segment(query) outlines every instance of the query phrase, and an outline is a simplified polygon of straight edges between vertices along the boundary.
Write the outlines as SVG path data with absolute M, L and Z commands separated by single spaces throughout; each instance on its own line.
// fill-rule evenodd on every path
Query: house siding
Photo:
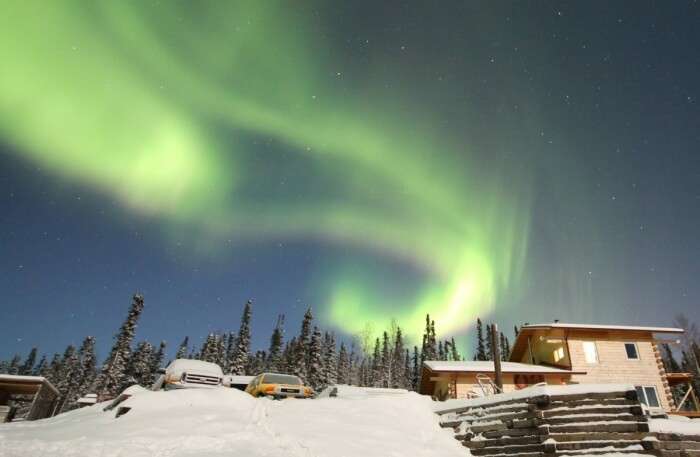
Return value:
M 655 386 L 662 409 L 669 410 L 674 406 L 658 350 L 651 335 L 612 334 L 583 334 L 573 333 L 567 337 L 572 371 L 585 371 L 586 375 L 572 375 L 572 381 L 584 384 L 609 383 L 628 383 L 638 386 Z M 595 341 L 598 359 L 598 363 L 586 363 L 583 346 L 583 341 Z M 639 358 L 635 360 L 628 359 L 624 344 L 628 342 L 636 343 Z
M 476 379 L 476 374 L 469 373 L 443 374 L 439 376 L 445 379 L 436 382 L 433 395 L 438 398 L 446 397 L 450 388 L 450 383 L 456 387 L 456 398 L 468 398 L 475 393 L 478 395 L 482 394 L 481 388 Z M 568 383 L 570 379 L 570 374 L 544 374 L 545 383 L 555 385 Z M 508 393 L 519 389 L 515 386 L 514 379 L 515 375 L 510 373 L 505 373 L 502 375 L 503 385 L 503 391 Z M 489 372 L 488 376 L 493 380 L 494 378 L 493 374 Z

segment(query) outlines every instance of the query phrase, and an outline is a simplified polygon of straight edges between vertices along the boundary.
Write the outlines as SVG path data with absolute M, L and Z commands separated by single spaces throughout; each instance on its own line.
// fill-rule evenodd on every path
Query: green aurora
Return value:
M 449 333 L 468 327 L 477 315 L 487 317 L 503 292 L 519 283 L 527 247 L 530 201 L 527 187 L 510 183 L 507 173 L 478 167 L 467 145 L 451 140 L 425 114 L 417 115 L 373 94 L 337 91 L 333 58 L 313 35 L 315 29 L 299 13 L 270 2 L 218 3 L 215 9 L 202 6 L 194 15 L 185 2 L 170 3 L 166 9 L 151 2 L 34 2 L 22 0 L 5 3 L 0 20 L 0 59 L 7 64 L 0 73 L 0 136 L 15 153 L 62 178 L 115 197 L 128 209 L 161 222 L 165 230 L 194 230 L 214 246 L 220 239 L 311 239 L 370 253 L 379 275 L 372 280 L 349 272 L 342 258 L 316 276 L 309 287 L 326 291 L 327 301 L 317 306 L 326 321 L 348 333 L 359 333 L 368 322 L 382 326 L 393 316 L 415 341 L 429 312 L 441 333 Z M 250 148 L 250 138 L 272 140 L 293 152 L 293 158 L 306 172 L 299 175 L 297 185 L 307 184 L 302 192 L 271 191 L 263 196 L 248 190 L 275 179 L 277 169 L 254 166 L 256 150 Z M 421 283 L 409 285 L 418 290 L 409 302 L 396 303 L 390 292 L 404 285 L 381 281 L 382 258 L 391 258 L 420 271 Z

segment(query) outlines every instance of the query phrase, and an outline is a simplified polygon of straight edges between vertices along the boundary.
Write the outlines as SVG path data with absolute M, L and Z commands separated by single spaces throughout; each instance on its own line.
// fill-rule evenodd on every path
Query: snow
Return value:
M 434 372 L 486 372 L 495 372 L 494 361 L 424 361 L 424 365 Z M 571 374 L 571 371 L 547 366 L 510 362 L 501 362 L 501 368 L 503 373 L 538 373 Z
M 687 417 L 669 415 L 669 419 L 649 419 L 650 432 L 669 433 L 673 433 L 685 435 L 693 435 L 700 436 L 700 420 L 685 418 Z
M 157 456 L 161 457 L 228 456 L 234 455 L 280 457 L 311 456 L 342 456 L 383 457 L 412 455 L 418 457 L 441 456 L 465 456 L 465 449 L 453 436 L 452 430 L 439 428 L 438 418 L 431 410 L 431 399 L 414 393 L 390 394 L 343 386 L 339 388 L 338 397 L 309 400 L 282 400 L 256 399 L 239 390 L 227 388 L 199 389 L 179 389 L 167 391 L 130 390 L 132 396 L 119 405 L 132 408 L 124 415 L 115 419 L 115 410 L 103 411 L 105 402 L 40 421 L 0 424 L 0 454 L 4 457 L 65 457 L 82 456 L 121 457 Z
M 183 372 L 202 374 L 210 375 L 223 378 L 223 373 L 220 367 L 216 364 L 200 360 L 186 359 L 176 359 L 170 363 L 166 369 L 166 373 L 175 373 L 179 374 Z
M 638 331 L 646 331 L 656 333 L 684 333 L 684 330 L 680 328 L 660 327 L 638 326 L 609 325 L 589 324 L 556 323 L 549 323 L 547 324 L 533 324 L 523 325 L 521 329 L 553 328 L 567 328 L 584 329 L 607 330 Z
M 433 409 L 437 414 L 443 414 L 463 409 L 516 400 L 543 395 L 556 396 L 601 393 L 622 392 L 634 390 L 634 386 L 630 384 L 581 384 L 559 385 L 547 385 L 542 383 L 512 392 L 498 394 L 474 399 L 453 399 L 442 402 L 435 402 Z

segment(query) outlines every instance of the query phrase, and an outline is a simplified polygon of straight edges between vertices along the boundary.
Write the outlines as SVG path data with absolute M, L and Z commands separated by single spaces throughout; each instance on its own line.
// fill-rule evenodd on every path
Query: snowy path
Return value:
M 253 398 L 242 392 L 230 389 L 173 391 L 140 393 L 125 402 L 133 410 L 118 419 L 114 419 L 114 412 L 102 412 L 99 406 L 87 408 L 42 421 L 0 425 L 0 455 L 4 457 L 86 456 L 93 457 L 138 457 L 142 456 L 179 457 L 238 455 L 281 457 L 335 457 L 446 456 L 465 456 L 465 450 L 452 436 L 452 432 L 439 427 L 429 399 L 415 394 L 368 396 L 360 389 L 344 388 L 339 398 L 274 401 Z

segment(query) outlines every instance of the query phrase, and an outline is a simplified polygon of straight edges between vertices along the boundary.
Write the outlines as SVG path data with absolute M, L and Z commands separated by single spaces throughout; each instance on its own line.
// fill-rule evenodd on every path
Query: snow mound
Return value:
M 667 433 L 674 433 L 684 435 L 689 435 L 700 436 L 700 420 L 692 420 L 688 418 L 680 416 L 669 415 L 669 419 L 653 419 L 649 420 L 650 432 Z
M 132 408 L 127 414 L 115 419 L 115 410 L 103 411 L 105 402 L 41 421 L 5 424 L 0 425 L 0 454 L 4 457 L 141 456 L 180 457 L 237 455 L 278 457 L 311 456 L 335 457 L 440 456 L 465 456 L 465 450 L 452 436 L 452 431 L 439 428 L 437 417 L 431 412 L 431 399 L 412 393 L 396 394 L 376 392 L 370 393 L 344 386 L 335 398 L 275 401 L 255 398 L 235 389 L 187 389 L 155 392 L 134 390 L 133 396 L 119 405 Z

